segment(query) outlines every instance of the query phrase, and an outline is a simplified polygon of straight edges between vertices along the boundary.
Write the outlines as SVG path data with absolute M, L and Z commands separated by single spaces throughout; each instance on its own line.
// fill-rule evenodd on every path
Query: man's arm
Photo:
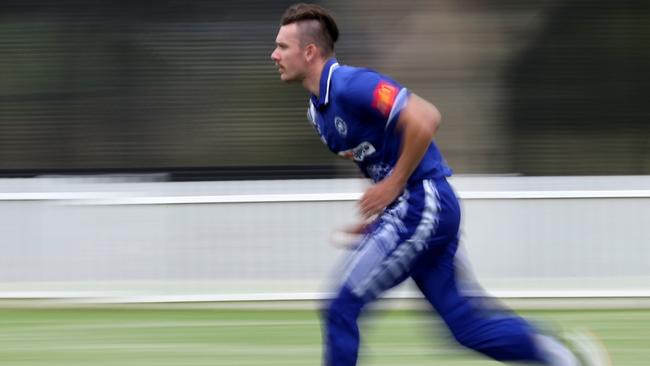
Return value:
M 411 94 L 406 105 L 401 112 L 396 127 L 402 134 L 402 141 L 400 155 L 396 164 L 391 174 L 365 192 L 359 203 L 360 213 L 366 218 L 378 214 L 401 194 L 409 178 L 424 156 L 441 122 L 441 115 L 434 105 L 414 94 Z

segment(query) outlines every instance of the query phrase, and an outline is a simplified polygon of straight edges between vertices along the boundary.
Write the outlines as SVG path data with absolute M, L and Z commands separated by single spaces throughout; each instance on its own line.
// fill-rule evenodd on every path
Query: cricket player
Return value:
M 364 235 L 346 267 L 337 292 L 324 311 L 324 363 L 329 366 L 351 366 L 357 363 L 359 344 L 358 319 L 365 305 L 408 278 L 412 278 L 424 296 L 442 318 L 460 344 L 499 361 L 516 361 L 558 366 L 573 366 L 581 364 L 572 351 L 554 338 L 541 333 L 525 320 L 506 310 L 485 309 L 461 292 L 456 277 L 456 254 L 459 243 L 460 208 L 455 194 L 447 181 L 452 172 L 445 162 L 433 140 L 442 119 L 435 106 L 410 91 L 394 80 L 373 70 L 342 65 L 335 58 L 334 46 L 339 34 L 336 22 L 326 9 L 313 4 L 294 4 L 284 13 L 271 57 L 277 67 L 283 82 L 299 82 L 310 93 L 308 118 L 323 142 L 333 152 L 356 163 L 362 172 L 375 183 L 363 195 L 358 204 L 361 215 L 372 223 L 360 227 Z

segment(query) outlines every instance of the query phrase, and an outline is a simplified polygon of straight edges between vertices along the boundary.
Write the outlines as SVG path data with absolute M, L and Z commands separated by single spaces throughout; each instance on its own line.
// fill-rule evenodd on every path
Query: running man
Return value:
M 363 195 L 358 204 L 361 215 L 372 222 L 363 228 L 363 238 L 347 265 L 337 292 L 324 311 L 324 363 L 329 366 L 351 366 L 357 363 L 359 344 L 358 319 L 364 306 L 378 298 L 382 293 L 410 277 L 444 321 L 460 344 L 499 361 L 518 361 L 557 366 L 581 365 L 574 354 L 554 338 L 540 333 L 525 320 L 506 310 L 496 312 L 483 308 L 461 292 L 456 279 L 456 254 L 459 243 L 460 208 L 455 194 L 446 179 L 452 173 L 433 141 L 442 117 L 436 107 L 390 78 L 372 70 L 338 64 L 333 47 L 339 34 L 336 22 L 326 9 L 313 4 L 296 4 L 289 7 L 282 17 L 272 56 L 283 82 L 299 82 L 310 93 L 308 118 L 322 140 L 331 151 L 356 163 L 362 172 L 375 183 Z

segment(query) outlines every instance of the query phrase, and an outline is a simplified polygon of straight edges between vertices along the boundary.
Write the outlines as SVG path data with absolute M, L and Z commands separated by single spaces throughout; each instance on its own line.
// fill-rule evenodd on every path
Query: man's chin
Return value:
M 281 73 L 280 76 L 281 81 L 285 82 L 286 83 L 293 83 L 297 81 L 300 81 L 301 79 L 300 77 L 293 75 L 288 75 L 284 73 Z

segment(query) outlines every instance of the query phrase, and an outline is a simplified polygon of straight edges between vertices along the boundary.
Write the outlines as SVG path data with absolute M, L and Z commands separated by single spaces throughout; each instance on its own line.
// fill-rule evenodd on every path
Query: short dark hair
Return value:
M 302 37 L 303 46 L 309 43 L 313 43 L 323 49 L 325 54 L 330 56 L 334 51 L 334 43 L 338 40 L 339 34 L 338 27 L 332 15 L 327 9 L 315 4 L 297 3 L 289 7 L 284 13 L 281 20 L 281 25 L 286 25 L 294 23 L 302 23 L 306 25 L 303 31 L 303 39 Z M 309 24 L 307 24 L 308 21 L 316 21 Z

